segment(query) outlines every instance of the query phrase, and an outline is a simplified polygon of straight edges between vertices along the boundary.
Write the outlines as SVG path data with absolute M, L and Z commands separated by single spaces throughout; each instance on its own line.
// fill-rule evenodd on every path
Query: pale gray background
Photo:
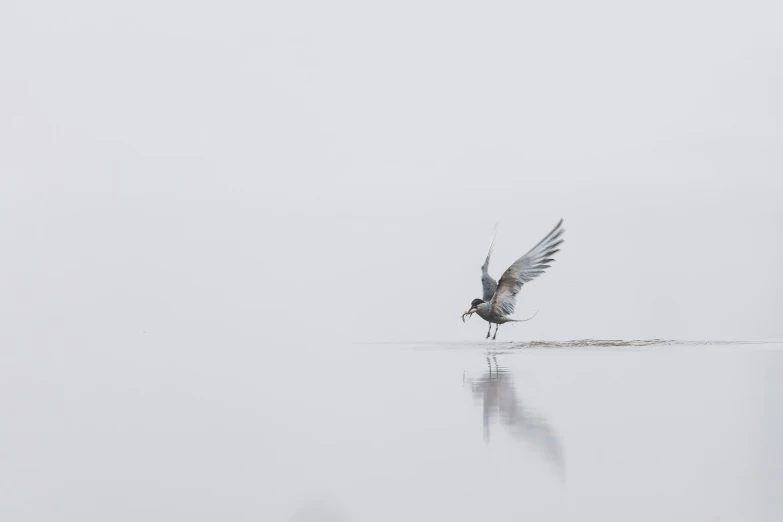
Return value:
M 0 16 L 2 177 L 2 314 L 11 326 L 2 340 L 16 343 L 48 335 L 34 327 L 42 322 L 76 337 L 145 332 L 169 335 L 238 337 L 295 332 L 298 337 L 325 334 L 365 339 L 475 338 L 481 327 L 462 328 L 455 320 L 480 290 L 477 277 L 494 221 L 502 221 L 493 270 L 496 276 L 563 216 L 568 240 L 554 268 L 522 294 L 520 314 L 541 310 L 534 323 L 513 327 L 514 336 L 576 337 L 783 338 L 780 231 L 783 218 L 783 35 L 779 2 L 530 3 L 156 2 L 121 4 L 101 2 L 4 2 Z
M 40 497 L 71 499 L 74 519 L 88 517 L 79 495 L 53 493 L 84 454 L 96 418 L 115 418 L 119 446 L 106 446 L 105 453 L 129 458 L 121 487 L 96 472 L 82 494 L 104 483 L 110 492 L 134 491 L 136 460 L 122 435 L 165 456 L 182 440 L 142 437 L 121 419 L 135 419 L 137 428 L 169 420 L 173 432 L 210 434 L 206 446 L 248 449 L 264 445 L 248 433 L 269 431 L 269 419 L 242 421 L 193 401 L 192 417 L 170 417 L 184 406 L 171 390 L 190 382 L 190 396 L 263 409 L 248 382 L 259 378 L 259 367 L 277 376 L 260 389 L 304 399 L 322 392 L 313 377 L 292 383 L 281 376 L 315 353 L 327 358 L 334 341 L 481 340 L 486 325 L 475 317 L 465 327 L 458 317 L 480 293 L 479 270 L 494 222 L 501 221 L 492 270 L 495 277 L 563 217 L 567 240 L 551 271 L 524 289 L 517 309 L 522 317 L 540 311 L 532 322 L 500 328 L 500 340 L 607 338 L 783 339 L 783 251 L 779 245 L 783 217 L 783 8 L 775 1 L 560 2 L 332 2 L 4 1 L 0 7 L 0 359 L 5 432 L 4 519 L 24 519 L 25 505 L 53 518 Z M 164 488 L 141 495 L 146 519 L 171 517 Z M 150 460 L 153 476 L 170 467 L 188 478 L 190 467 Z M 248 519 L 265 519 L 263 508 L 236 501 Z M 23 482 L 34 454 L 45 469 Z M 221 515 L 222 502 L 203 501 Z M 206 498 L 186 489 L 181 498 Z

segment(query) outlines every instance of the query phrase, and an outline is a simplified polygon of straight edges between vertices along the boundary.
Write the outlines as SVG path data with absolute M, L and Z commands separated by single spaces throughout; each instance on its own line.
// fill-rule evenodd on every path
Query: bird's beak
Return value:
M 466 320 L 466 315 L 468 319 L 469 319 L 471 315 L 477 311 L 477 310 L 475 307 L 471 307 L 468 311 L 462 314 L 462 318 L 463 324 Z

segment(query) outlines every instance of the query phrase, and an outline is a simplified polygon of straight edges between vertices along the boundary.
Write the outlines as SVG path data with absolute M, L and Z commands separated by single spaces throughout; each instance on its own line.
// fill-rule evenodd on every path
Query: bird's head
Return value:
M 471 315 L 477 311 L 477 307 L 481 304 L 485 303 L 485 301 L 477 298 L 472 301 L 469 310 L 462 314 L 462 319 L 464 323 L 466 319 L 467 318 L 465 317 L 470 318 Z

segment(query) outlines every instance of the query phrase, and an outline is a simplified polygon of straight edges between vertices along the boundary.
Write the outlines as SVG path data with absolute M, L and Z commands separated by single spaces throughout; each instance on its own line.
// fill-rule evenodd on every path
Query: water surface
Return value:
M 783 345 L 776 343 L 686 343 L 659 341 L 541 343 L 279 344 L 266 346 L 194 346 L 183 360 L 181 348 L 151 341 L 128 350 L 14 351 L 3 353 L 0 405 L 5 421 L 0 437 L 0 517 L 5 520 L 149 520 L 368 521 L 431 520 L 770 521 L 783 520 L 783 383 Z

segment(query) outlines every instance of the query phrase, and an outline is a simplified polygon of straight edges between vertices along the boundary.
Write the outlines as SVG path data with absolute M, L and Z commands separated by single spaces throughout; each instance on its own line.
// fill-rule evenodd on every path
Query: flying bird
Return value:
M 490 337 L 491 327 L 494 322 L 496 328 L 492 339 L 495 341 L 499 325 L 509 322 L 519 322 L 531 319 L 513 319 L 510 315 L 514 313 L 517 295 L 524 284 L 529 282 L 544 272 L 554 260 L 552 256 L 559 251 L 559 247 L 563 242 L 562 236 L 565 231 L 562 227 L 562 218 L 553 229 L 536 245 L 528 252 L 517 260 L 504 272 L 499 281 L 496 281 L 487 273 L 497 231 L 496 227 L 491 239 L 489 250 L 485 261 L 481 268 L 482 274 L 481 278 L 483 290 L 483 298 L 473 300 L 468 311 L 461 315 L 463 322 L 474 313 L 489 323 L 486 339 Z

